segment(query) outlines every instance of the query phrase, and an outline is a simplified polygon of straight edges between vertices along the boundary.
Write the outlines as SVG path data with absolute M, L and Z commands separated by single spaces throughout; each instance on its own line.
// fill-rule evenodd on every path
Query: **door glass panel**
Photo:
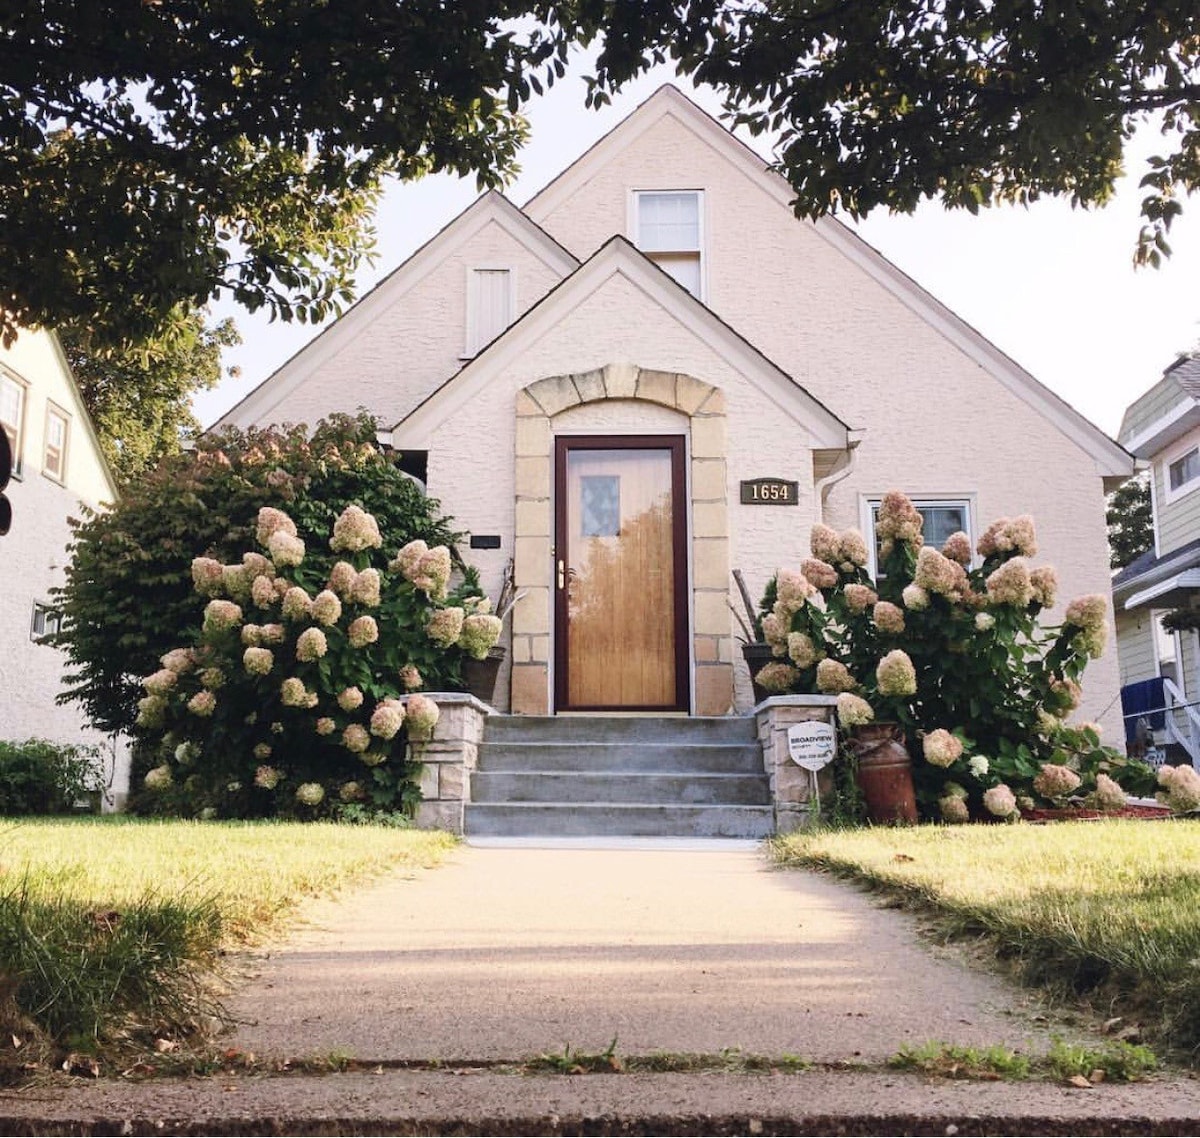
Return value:
M 566 559 L 568 703 L 570 707 L 672 707 L 676 702 L 673 529 L 670 449 L 569 449 L 566 456 L 567 531 Z

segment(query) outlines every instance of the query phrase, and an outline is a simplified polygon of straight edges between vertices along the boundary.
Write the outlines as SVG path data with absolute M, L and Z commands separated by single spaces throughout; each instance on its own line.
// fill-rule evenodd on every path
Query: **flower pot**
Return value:
M 748 667 L 753 689 L 753 697 L 756 704 L 768 698 L 773 694 L 760 687 L 754 680 L 758 673 L 764 666 L 777 659 L 773 654 L 771 645 L 761 642 L 755 643 L 743 643 L 742 648 L 743 657 Z
M 505 648 L 501 646 L 492 646 L 483 660 L 468 658 L 463 663 L 462 671 L 464 684 L 467 691 L 485 703 L 491 704 L 494 700 L 496 684 L 500 667 L 505 657 Z
M 918 818 L 911 759 L 904 744 L 904 736 L 899 724 L 884 722 L 861 725 L 852 730 L 847 741 L 847 746 L 857 760 L 857 782 L 863 794 L 869 820 L 876 823 L 891 824 L 915 824 Z

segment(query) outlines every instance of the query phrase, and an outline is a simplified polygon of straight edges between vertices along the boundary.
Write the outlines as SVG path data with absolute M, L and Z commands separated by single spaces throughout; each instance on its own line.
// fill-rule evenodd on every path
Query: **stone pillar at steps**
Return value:
M 815 694 L 773 696 L 757 705 L 754 710 L 766 773 L 769 779 L 775 816 L 775 834 L 782 835 L 815 823 L 816 819 L 811 817 L 810 798 L 812 791 L 812 774 L 792 761 L 789 753 L 787 733 L 790 725 L 806 721 L 826 722 L 835 725 L 836 696 Z M 821 773 L 821 792 L 831 788 L 827 771 Z
M 459 835 L 463 833 L 465 804 L 470 798 L 470 776 L 476 765 L 479 744 L 487 716 L 495 713 L 491 707 L 469 693 L 451 693 L 423 692 L 438 705 L 440 714 L 431 739 L 426 743 L 414 745 L 414 758 L 423 764 L 420 776 L 420 787 L 423 799 L 416 811 L 415 822 L 419 828 L 444 830 Z

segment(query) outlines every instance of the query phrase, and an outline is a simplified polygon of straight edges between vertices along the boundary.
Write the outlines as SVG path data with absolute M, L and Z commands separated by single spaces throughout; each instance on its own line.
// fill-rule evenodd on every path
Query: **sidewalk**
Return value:
M 241 1024 L 231 1043 L 260 1055 L 283 1057 L 343 1051 L 365 1060 L 418 1059 L 497 1060 L 564 1050 L 604 1051 L 615 1039 L 621 1053 L 747 1051 L 819 1060 L 883 1061 L 903 1044 L 934 1040 L 973 1045 L 998 1043 L 1043 1049 L 1051 1042 L 1049 1025 L 1032 1021 L 1035 999 L 961 963 L 956 953 L 935 953 L 918 938 L 913 921 L 852 888 L 817 875 L 773 870 L 756 846 L 734 848 L 461 848 L 448 865 L 414 881 L 392 879 L 313 914 L 317 925 L 264 958 L 259 978 L 228 1005 Z
M 758 849 L 739 843 L 662 844 L 649 848 L 461 848 L 441 870 L 389 878 L 340 902 L 324 902 L 308 911 L 309 925 L 291 938 L 251 958 L 248 978 L 228 1005 L 240 1022 L 228 1045 L 272 1060 L 350 1055 L 369 1067 L 330 1075 L 235 1076 L 129 1084 L 118 1081 L 0 1094 L 0 1133 L 395 1134 L 1039 1133 L 1180 1134 L 1200 1132 L 1200 1082 L 1179 1078 L 1079 1089 L 1042 1083 L 944 1083 L 889 1071 L 882 1064 L 902 1046 L 932 1041 L 1045 1051 L 1054 1036 L 1080 1033 L 1043 1012 L 1034 997 L 920 940 L 914 920 L 849 887 L 809 873 L 772 870 Z M 815 1068 L 795 1074 L 723 1073 L 524 1075 L 495 1071 L 493 1064 L 549 1053 L 603 1051 L 615 1041 L 618 1055 L 741 1052 L 809 1059 Z

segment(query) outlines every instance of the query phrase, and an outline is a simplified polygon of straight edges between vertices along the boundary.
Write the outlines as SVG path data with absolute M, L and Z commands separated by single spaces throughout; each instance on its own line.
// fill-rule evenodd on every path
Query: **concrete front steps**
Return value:
M 465 815 L 466 836 L 558 837 L 565 836 L 693 837 L 764 838 L 773 832 L 773 810 L 753 718 L 706 718 L 591 716 L 491 716 L 485 727 Z

